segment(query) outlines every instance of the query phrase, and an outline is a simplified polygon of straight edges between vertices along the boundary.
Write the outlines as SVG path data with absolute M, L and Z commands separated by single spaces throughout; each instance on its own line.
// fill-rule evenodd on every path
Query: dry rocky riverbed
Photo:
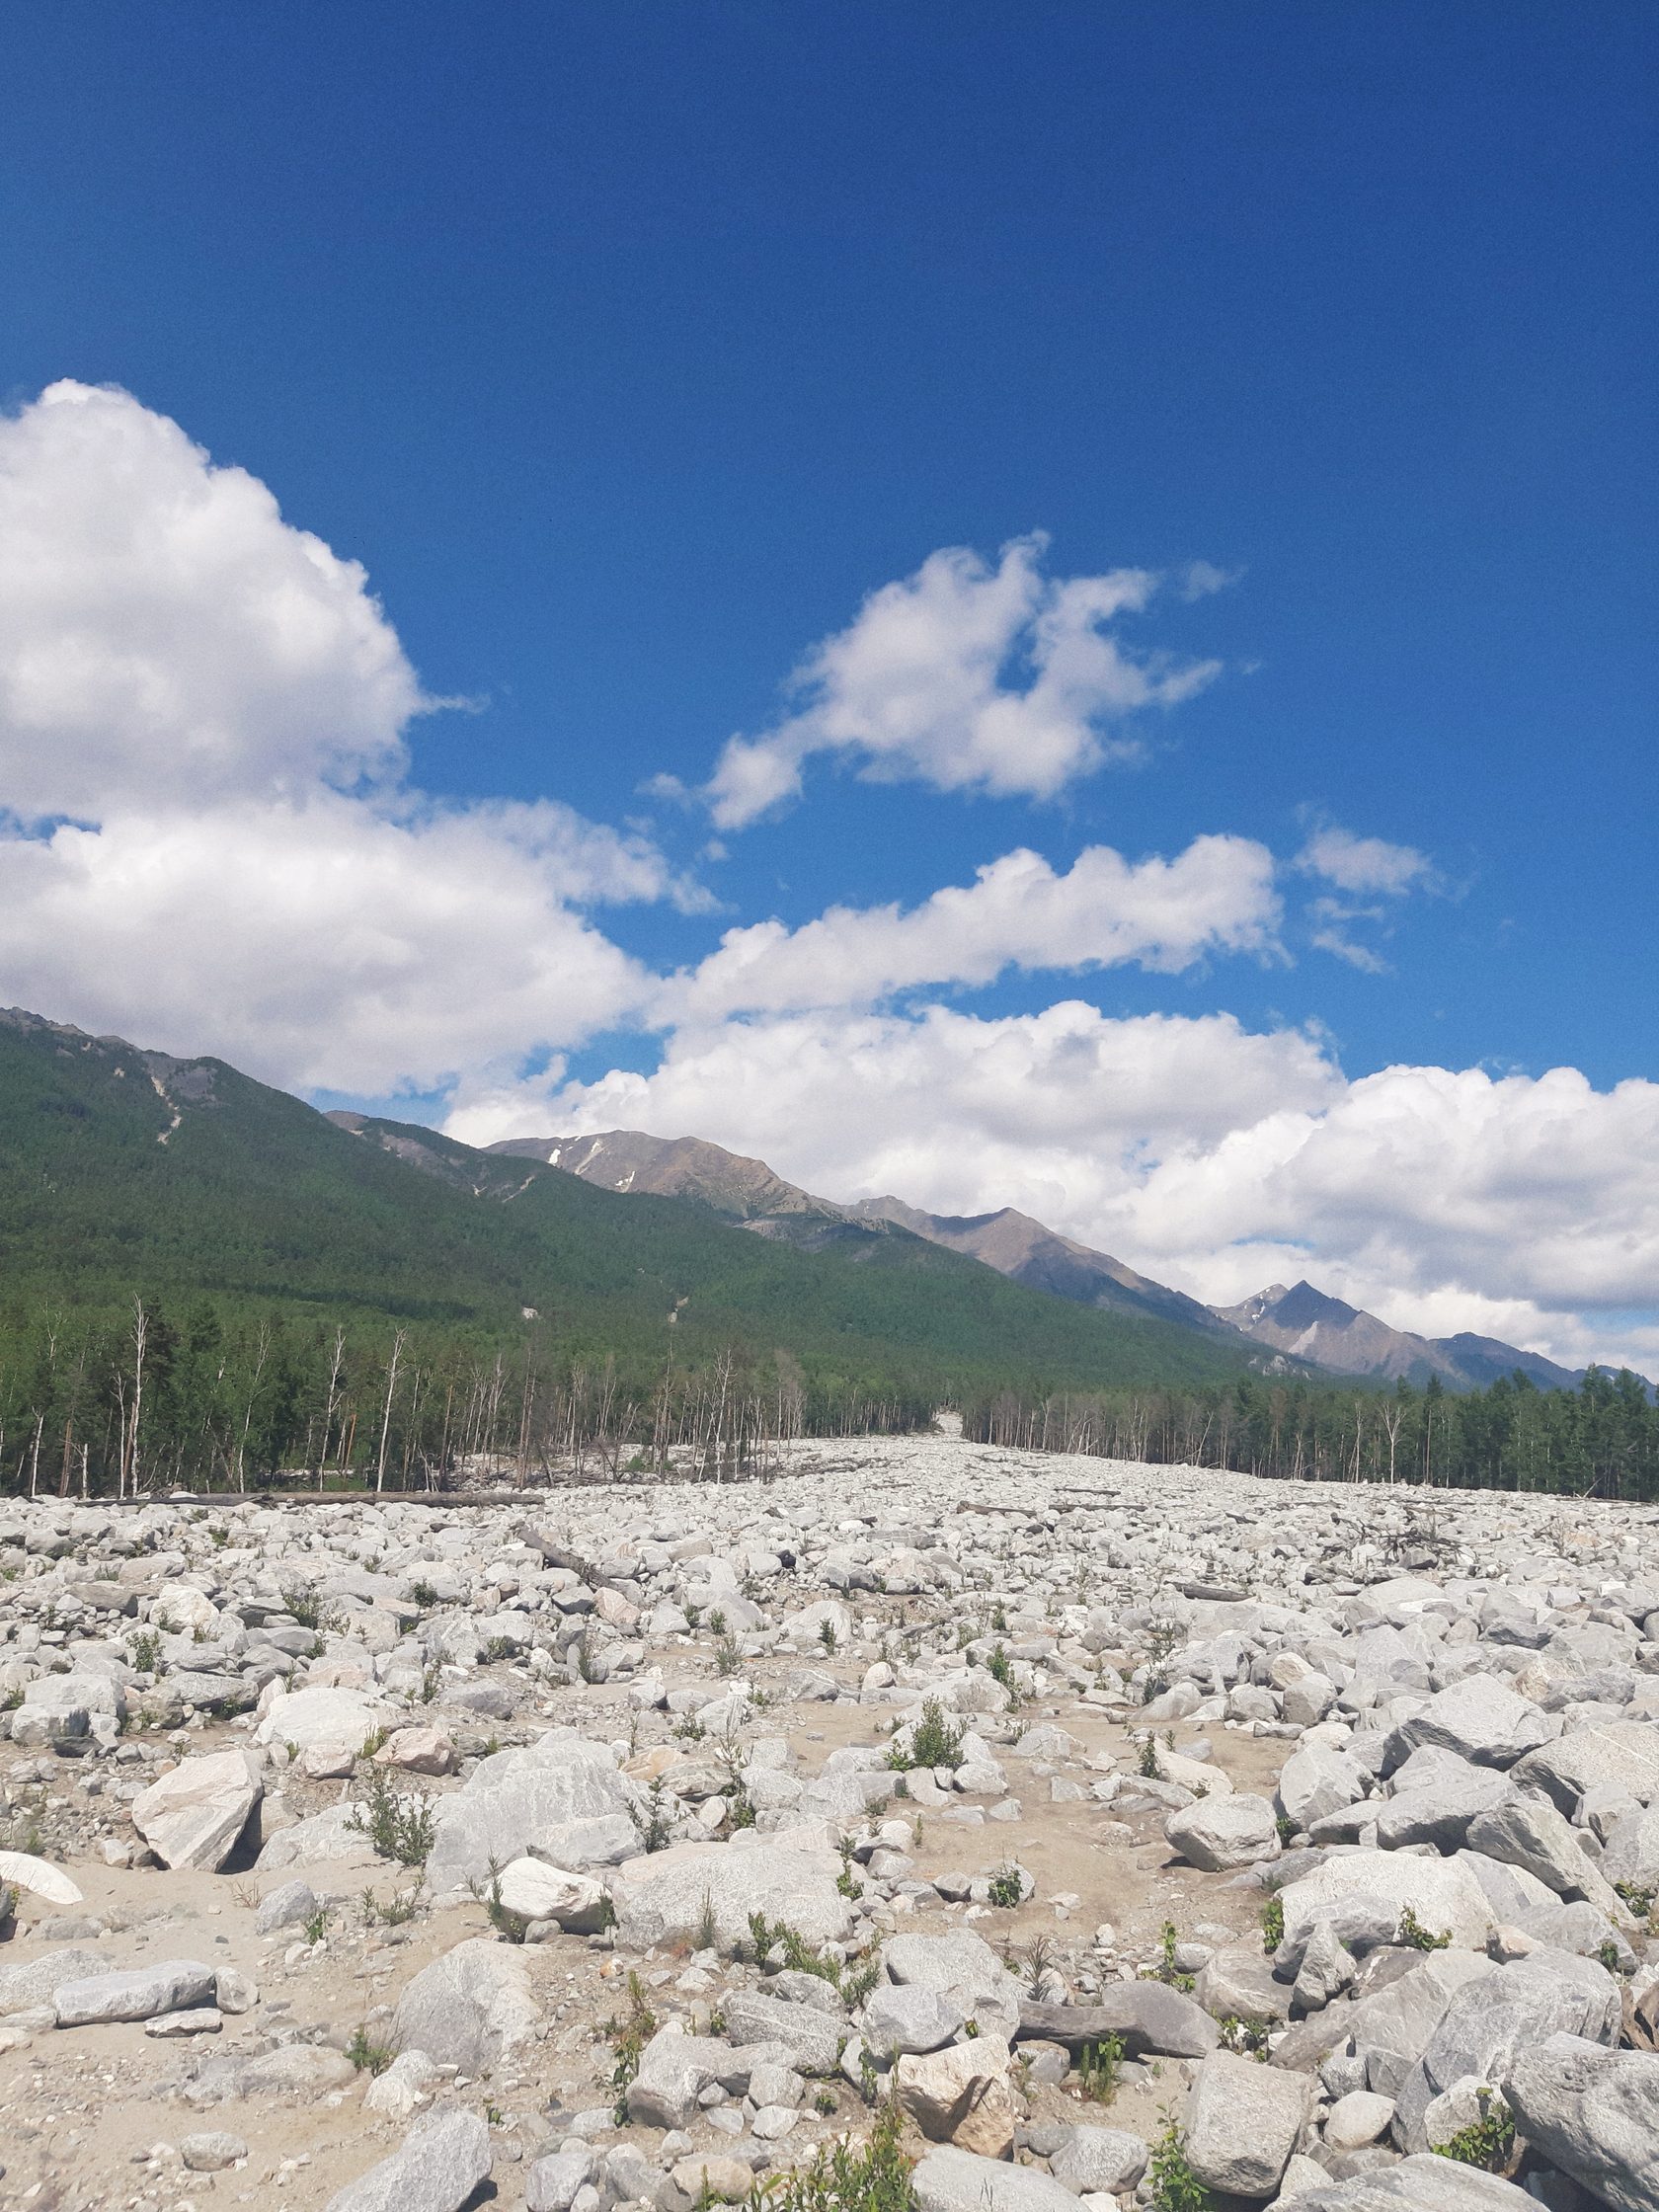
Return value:
M 919 2212 L 1286 2206 L 1308 2212 L 1659 2209 L 1659 1952 L 1646 1913 L 1659 1884 L 1659 1513 L 1550 1499 L 1259 1483 L 1240 1476 L 1006 1453 L 943 1438 L 807 1446 L 767 1484 L 572 1487 L 502 1503 L 0 1505 L 0 1876 L 16 1899 L 0 1949 L 0 2202 L 48 2212 L 251 2205 L 355 2212 L 605 2212 L 732 2200 L 896 2113 Z M 1437 2153 L 1460 2141 L 1499 2172 Z

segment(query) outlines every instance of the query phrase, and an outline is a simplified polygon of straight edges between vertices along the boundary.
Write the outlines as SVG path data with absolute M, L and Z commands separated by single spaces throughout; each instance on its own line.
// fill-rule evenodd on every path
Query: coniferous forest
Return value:
M 481 1153 L 416 1127 L 371 1123 L 356 1134 L 216 1061 L 183 1063 L 18 1013 L 0 1021 L 0 1489 L 69 1495 L 291 1484 L 441 1487 L 463 1474 L 531 1483 L 575 1472 L 763 1471 L 779 1440 L 923 1428 L 942 1404 L 959 1408 L 969 1437 L 1027 1448 L 1231 1467 L 1287 1479 L 1408 1480 L 1639 1499 L 1659 1496 L 1659 1414 L 1638 1378 L 1591 1373 L 1577 1391 L 1544 1391 L 1518 1378 L 1466 1395 L 1252 1371 L 1247 1348 L 1163 1322 L 1093 1309 L 1026 1289 L 964 1257 L 886 1228 L 816 1252 L 777 1245 L 670 1199 L 622 1197 L 522 1159 Z

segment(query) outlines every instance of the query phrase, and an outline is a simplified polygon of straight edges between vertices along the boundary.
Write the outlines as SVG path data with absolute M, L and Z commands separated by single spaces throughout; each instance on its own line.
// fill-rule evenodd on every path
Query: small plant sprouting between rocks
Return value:
M 1512 2159 L 1516 2129 L 1513 2113 L 1491 2088 L 1481 2087 L 1476 2094 L 1481 2116 L 1436 2149 L 1442 2157 L 1495 2173 L 1506 2172 Z
M 750 1938 L 756 1963 L 764 1964 L 774 1952 L 780 1952 L 785 1969 L 811 1974 L 834 1988 L 849 2008 L 855 2008 L 868 1996 L 880 1973 L 875 1963 L 852 1971 L 831 1953 L 818 1951 L 800 1931 L 784 1921 L 770 1921 L 758 1910 L 749 1916 Z
M 160 1637 L 154 1630 L 143 1630 L 135 1633 L 130 1639 L 129 1648 L 132 1666 L 138 1673 L 156 1673 L 160 1660 Z
M 663 1802 L 663 1784 L 660 1778 L 656 1778 L 648 1784 L 646 1817 L 642 1825 L 642 1839 L 645 1852 L 651 1854 L 664 1850 L 669 1846 L 672 1825 L 668 1811 Z
M 1148 2201 L 1151 2212 L 1214 2212 L 1214 2198 L 1193 2172 L 1187 2153 L 1185 2134 L 1174 2115 L 1166 2109 L 1160 2116 L 1164 2120 L 1163 2132 L 1151 2152 L 1147 2174 L 1150 2190 Z
M 854 1838 L 844 1834 L 838 1839 L 837 1848 L 841 1862 L 841 1868 L 836 1880 L 836 1887 L 840 1894 L 855 1902 L 862 1895 L 864 1886 L 854 1872 Z
M 711 1891 L 705 1890 L 693 1934 L 695 1948 L 700 1951 L 715 1950 L 718 1944 L 718 1925 Z
M 729 1678 L 738 1672 L 741 1662 L 738 1645 L 734 1637 L 723 1633 L 717 1640 L 715 1651 L 715 1664 L 717 1675 L 723 1678 Z
M 1267 1899 L 1262 1911 L 1263 1951 L 1271 1956 L 1285 1939 L 1285 1918 L 1283 1902 L 1276 1896 Z
M 414 1603 L 420 1608 L 427 1609 L 436 1606 L 439 1602 L 438 1592 L 430 1582 L 418 1579 L 413 1586 L 411 1595 Z
M 376 1897 L 370 1887 L 361 1892 L 361 1906 L 364 1925 L 368 1927 L 403 1925 L 415 1919 L 418 1909 L 415 1889 L 395 1893 L 388 1901 Z
M 297 1624 L 315 1630 L 321 1623 L 321 1603 L 314 1592 L 299 1588 L 282 1592 L 284 1607 Z
M 1180 1970 L 1175 1959 L 1180 1940 L 1178 1931 L 1174 1923 L 1166 1921 L 1162 1924 L 1160 1932 L 1160 1953 L 1158 1963 L 1150 1971 L 1150 1976 L 1167 1986 L 1189 1994 L 1195 1986 L 1194 1976 Z
M 426 1798 L 403 1800 L 382 1769 L 371 1769 L 366 1782 L 366 1795 L 355 1805 L 348 1824 L 367 1837 L 378 1855 L 407 1866 L 425 1864 L 436 1833 L 434 1810 Z
M 491 1858 L 488 1884 L 474 1880 L 470 1885 L 474 1897 L 483 1904 L 492 1927 L 509 1942 L 520 1945 L 524 1942 L 529 1924 L 524 1916 L 507 1907 L 502 1898 L 500 1861 Z
M 998 1643 L 986 1656 L 984 1662 L 986 1670 L 1007 1693 L 1012 1703 L 1018 1703 L 1019 1694 L 1013 1673 L 1012 1664 L 1004 1646 Z
M 1402 1911 L 1396 1940 L 1399 1944 L 1426 1952 L 1450 1947 L 1451 1934 L 1429 1930 L 1420 1922 L 1411 1906 L 1407 1904 Z
M 819 1629 L 819 1642 L 827 1655 L 833 1655 L 837 1645 L 836 1631 L 832 1620 L 827 1618 L 821 1621 Z
M 988 1889 L 988 1901 L 995 1908 L 1009 1910 L 1016 1908 L 1023 1900 L 1024 1884 L 1020 1871 L 1011 1865 L 1005 1865 L 992 1870 Z
M 614 2118 L 619 2127 L 628 2123 L 626 2091 L 638 2073 L 641 2054 L 658 2026 L 656 2015 L 651 2010 L 638 1972 L 630 1971 L 627 1981 L 628 2010 L 626 2014 L 607 2022 L 603 2031 L 615 2051 L 615 2059 L 609 2083 L 614 2093 Z
M 1138 1761 L 1138 1773 L 1143 1778 L 1160 1780 L 1164 1778 L 1164 1771 L 1161 1764 L 1156 1736 L 1148 1732 L 1142 1740 Z
M 375 2077 L 383 2073 L 395 2055 L 390 2047 L 372 2042 L 364 2025 L 360 2024 L 354 2032 L 344 2054 L 357 2071 L 366 2071 Z
M 914 2212 L 915 2201 L 910 2176 L 910 2163 L 900 2148 L 900 2117 L 892 2108 L 883 2113 L 867 2143 L 860 2147 L 843 2140 L 818 2152 L 812 2162 L 786 2171 L 765 2182 L 757 2182 L 746 2202 L 746 2212 Z
M 322 1941 L 327 1932 L 331 1916 L 329 1908 L 325 1905 L 320 1905 L 307 1917 L 302 1926 L 302 1935 L 307 1945 L 314 1945 Z
M 1166 1693 L 1170 1687 L 1168 1662 L 1183 1640 L 1181 1631 L 1174 1623 L 1161 1622 L 1152 1624 L 1146 1636 L 1146 1654 L 1142 1685 L 1142 1701 L 1146 1703 Z
M 887 1764 L 890 1769 L 901 1772 L 945 1767 L 955 1771 L 962 1763 L 963 1723 L 949 1723 L 938 1699 L 927 1699 L 923 1703 L 919 1717 L 913 1725 L 908 1746 L 896 1742 L 888 1753 Z
M 1080 2046 L 1076 2064 L 1080 2093 L 1085 2099 L 1105 2104 L 1111 2103 L 1120 2084 L 1122 2065 L 1126 2054 L 1123 2038 L 1114 2034 Z

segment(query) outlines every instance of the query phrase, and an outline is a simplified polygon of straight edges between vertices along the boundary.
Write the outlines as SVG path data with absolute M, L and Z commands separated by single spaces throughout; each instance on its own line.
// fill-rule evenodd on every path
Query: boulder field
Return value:
M 319 2212 L 678 2212 L 779 2190 L 787 2212 L 856 2212 L 846 2160 L 889 2162 L 870 2201 L 926 2212 L 1233 2211 L 1657 2212 L 1659 2165 L 1659 1510 L 1544 1497 L 1304 1484 L 992 1449 L 942 1437 L 803 1444 L 764 1481 L 579 1483 L 489 1499 L 0 1501 L 0 2197 L 69 2212 L 201 2212 L 209 2202 Z

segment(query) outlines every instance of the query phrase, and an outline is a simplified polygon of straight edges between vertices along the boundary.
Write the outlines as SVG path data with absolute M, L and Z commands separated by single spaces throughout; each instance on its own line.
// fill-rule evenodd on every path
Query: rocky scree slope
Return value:
M 803 1448 L 773 1483 L 573 1487 L 514 1503 L 0 1505 L 0 1767 L 10 1939 L 0 1944 L 0 2079 L 7 2192 L 68 2212 L 227 2202 L 448 2212 L 486 2200 L 525 2212 L 687 2212 L 894 2130 L 909 2170 L 888 2201 L 930 2212 L 1299 2207 L 1301 2212 L 1524 2212 L 1540 2204 L 1652 2212 L 1659 2188 L 1659 1513 L 1504 1496 L 1258 1484 L 1240 1476 L 1011 1454 L 942 1439 Z

